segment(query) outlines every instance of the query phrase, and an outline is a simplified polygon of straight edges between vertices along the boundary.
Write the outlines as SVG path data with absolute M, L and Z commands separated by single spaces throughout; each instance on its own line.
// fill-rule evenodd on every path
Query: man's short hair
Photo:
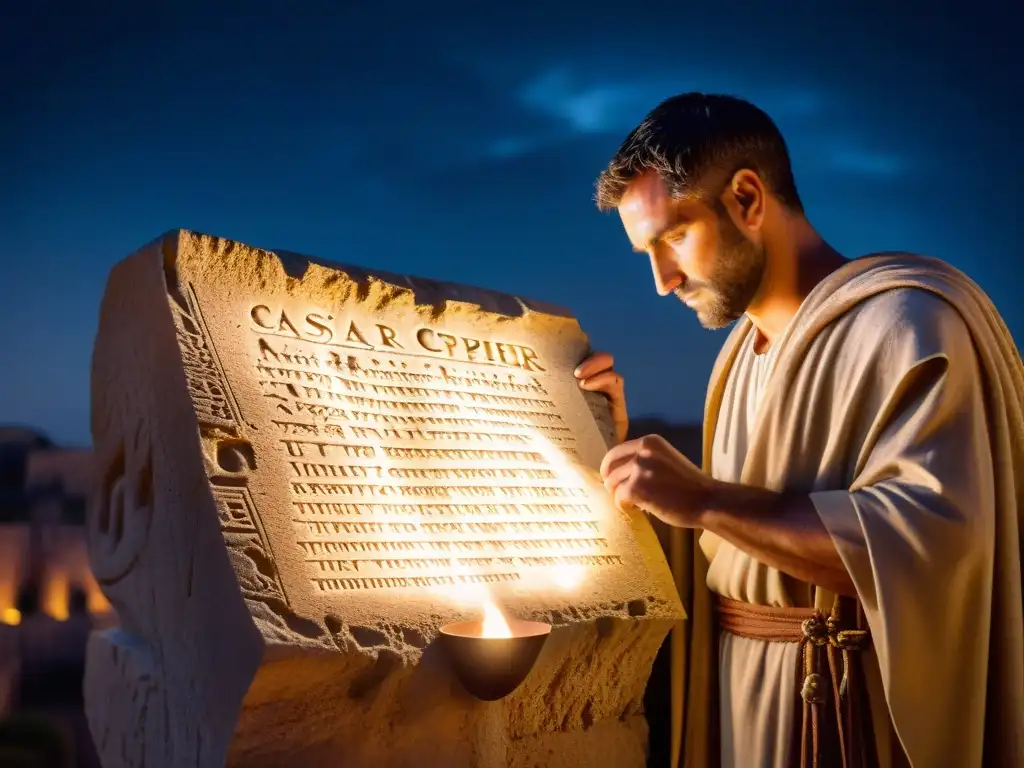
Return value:
M 629 135 L 597 180 L 595 202 L 603 212 L 619 205 L 628 185 L 641 174 L 652 170 L 658 173 L 672 197 L 696 196 L 705 199 L 714 194 L 739 170 L 747 169 L 757 173 L 772 194 L 790 210 L 803 213 L 803 206 L 798 194 L 785 141 L 772 119 L 758 107 L 738 97 L 691 92 L 671 97 L 656 106 Z M 705 186 L 716 179 L 713 189 Z

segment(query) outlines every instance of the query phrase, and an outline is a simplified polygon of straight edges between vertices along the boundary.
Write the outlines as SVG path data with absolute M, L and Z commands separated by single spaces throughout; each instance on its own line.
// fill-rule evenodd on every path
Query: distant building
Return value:
M 24 495 L 27 459 L 30 454 L 37 451 L 50 449 L 54 447 L 47 437 L 30 429 L 19 427 L 0 426 L 0 524 L 15 522 L 27 522 L 29 516 L 27 501 Z
M 42 715 L 75 753 L 75 765 L 92 766 L 95 760 L 82 709 L 81 691 L 85 646 L 90 630 L 115 623 L 117 619 L 90 571 L 85 535 L 86 511 L 93 472 L 92 451 L 57 447 L 45 435 L 20 427 L 0 427 L 0 723 L 11 714 Z
M 21 428 L 0 427 L 0 624 L 15 626 L 21 622 L 19 602 L 30 591 L 35 593 L 38 610 L 59 621 L 68 620 L 73 591 L 83 591 L 87 612 L 100 617 L 112 611 L 89 569 L 85 535 L 85 514 L 92 475 L 92 452 L 86 449 L 70 449 L 57 447 L 43 435 Z

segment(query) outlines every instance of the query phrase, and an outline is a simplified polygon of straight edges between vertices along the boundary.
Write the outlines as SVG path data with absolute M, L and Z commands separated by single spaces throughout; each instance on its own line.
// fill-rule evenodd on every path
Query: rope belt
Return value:
M 806 768 L 868 768 L 875 765 L 870 718 L 863 709 L 867 699 L 858 655 L 871 642 L 858 603 L 850 598 L 837 598 L 831 614 L 808 608 L 783 608 L 760 606 L 716 596 L 720 630 L 741 637 L 770 642 L 798 643 L 801 647 L 802 661 L 800 693 L 803 703 L 802 723 L 798 735 L 800 750 L 793 749 L 794 765 Z M 833 693 L 834 709 L 826 707 L 829 686 Z

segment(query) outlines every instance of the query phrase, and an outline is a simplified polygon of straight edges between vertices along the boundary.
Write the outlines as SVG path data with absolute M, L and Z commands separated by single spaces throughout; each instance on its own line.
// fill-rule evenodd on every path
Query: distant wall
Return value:
M 85 512 L 94 470 L 92 452 L 87 449 L 62 448 L 55 446 L 42 436 L 25 429 L 0 426 L 0 524 L 26 523 L 33 519 L 48 522 L 60 522 L 80 526 L 85 524 Z
M 93 451 L 85 449 L 75 449 L 61 448 L 42 451 L 33 451 L 27 454 L 25 470 L 24 490 L 29 494 L 46 489 L 59 489 L 65 496 L 89 497 L 94 471 Z
M 49 450 L 54 446 L 45 435 L 24 427 L 0 425 L 0 521 L 11 520 L 26 513 L 27 507 L 24 497 L 25 481 L 28 457 L 32 452 Z
M 45 436 L 26 428 L 0 426 L 0 602 L 0 624 L 17 625 L 21 618 L 17 612 L 19 591 L 32 576 L 38 578 L 39 602 L 43 613 L 61 622 L 69 617 L 69 597 L 76 587 L 86 591 L 88 611 L 95 614 L 107 614 L 111 609 L 97 585 L 89 567 L 85 536 L 85 512 L 94 474 L 93 457 L 91 450 L 55 447 Z M 34 523 L 36 527 L 35 541 L 32 534 Z
M 40 529 L 40 601 L 43 612 L 55 619 L 64 620 L 69 616 L 69 597 L 72 589 L 79 587 L 86 591 L 89 613 L 104 614 L 112 609 L 103 595 L 89 567 L 84 527 L 68 525 L 54 525 Z M 18 623 L 13 613 L 17 606 L 18 592 L 28 575 L 31 529 L 28 524 L 0 524 L 0 623 Z

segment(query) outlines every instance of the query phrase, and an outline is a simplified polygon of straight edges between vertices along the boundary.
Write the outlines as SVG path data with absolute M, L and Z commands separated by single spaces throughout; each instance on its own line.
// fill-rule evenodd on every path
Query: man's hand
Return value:
M 607 352 L 597 352 L 585 360 L 575 369 L 574 373 L 582 389 L 602 393 L 608 398 L 612 417 L 617 437 L 620 443 L 626 439 L 628 428 L 628 417 L 624 392 L 624 381 L 622 375 L 615 371 L 613 357 Z
M 785 494 L 762 488 L 720 481 L 707 476 L 660 436 L 650 435 L 615 446 L 606 454 L 600 469 L 604 483 L 620 510 L 636 507 L 672 526 L 709 530 L 758 560 L 799 580 L 824 587 L 839 594 L 856 596 L 857 591 L 833 542 L 808 494 Z
M 704 473 L 660 436 L 650 435 L 615 446 L 606 454 L 600 469 L 604 483 L 620 510 L 625 511 L 631 506 L 639 508 L 671 525 L 682 527 L 702 527 L 702 515 L 708 508 L 718 483 Z

